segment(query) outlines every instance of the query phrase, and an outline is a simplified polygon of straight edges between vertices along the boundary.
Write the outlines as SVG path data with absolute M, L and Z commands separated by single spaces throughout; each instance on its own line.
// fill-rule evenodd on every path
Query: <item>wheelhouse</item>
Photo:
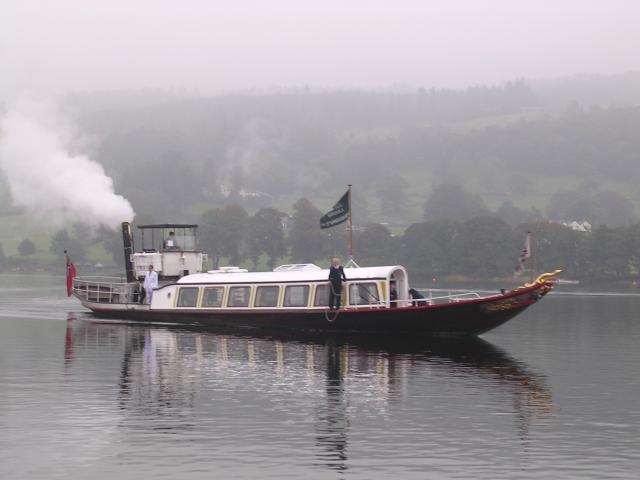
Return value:
M 196 233 L 198 226 L 194 224 L 155 224 L 153 225 L 142 225 L 138 226 L 138 230 L 141 247 L 143 252 L 149 252 L 172 251 L 176 250 L 188 252 L 197 250 Z
M 157 272 L 161 280 L 175 280 L 183 276 L 202 272 L 202 266 L 207 257 L 198 248 L 196 235 L 197 225 L 193 224 L 157 224 L 153 225 L 138 225 L 138 234 L 136 240 L 141 246 L 139 251 L 131 255 L 131 262 L 137 279 L 141 281 L 151 264 Z

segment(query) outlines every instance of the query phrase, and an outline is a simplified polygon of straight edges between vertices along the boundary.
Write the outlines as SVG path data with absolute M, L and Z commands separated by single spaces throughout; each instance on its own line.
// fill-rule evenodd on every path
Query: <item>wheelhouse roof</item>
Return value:
M 151 229 L 158 228 L 156 229 L 165 228 L 163 229 L 172 228 L 196 228 L 199 226 L 196 224 L 151 224 L 149 225 L 139 225 L 138 228 L 141 229 Z
M 329 269 L 316 270 L 253 272 L 224 272 L 192 274 L 181 278 L 177 283 L 182 284 L 222 284 L 285 283 L 298 283 L 328 281 Z M 400 265 L 386 266 L 355 268 L 344 268 L 346 280 L 362 280 L 387 279 L 396 271 L 402 271 L 406 277 L 406 270 Z

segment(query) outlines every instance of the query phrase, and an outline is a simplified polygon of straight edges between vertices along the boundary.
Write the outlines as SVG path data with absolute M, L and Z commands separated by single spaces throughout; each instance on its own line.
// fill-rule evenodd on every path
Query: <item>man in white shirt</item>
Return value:
M 176 241 L 174 232 L 170 232 L 168 237 L 164 242 L 164 249 L 169 250 L 177 250 L 178 246 Z
M 146 272 L 143 285 L 145 290 L 145 303 L 150 304 L 152 299 L 153 293 L 153 289 L 158 287 L 158 274 L 154 269 L 153 265 L 149 265 L 148 272 Z

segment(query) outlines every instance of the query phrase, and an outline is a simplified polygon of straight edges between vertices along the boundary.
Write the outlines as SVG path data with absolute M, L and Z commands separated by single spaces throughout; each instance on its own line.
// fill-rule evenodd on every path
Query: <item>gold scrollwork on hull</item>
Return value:
M 530 296 L 520 296 L 512 298 L 501 300 L 487 304 L 481 306 L 482 311 L 489 313 L 501 311 L 507 311 L 519 308 L 521 308 L 534 302 L 537 298 L 534 294 L 532 299 Z

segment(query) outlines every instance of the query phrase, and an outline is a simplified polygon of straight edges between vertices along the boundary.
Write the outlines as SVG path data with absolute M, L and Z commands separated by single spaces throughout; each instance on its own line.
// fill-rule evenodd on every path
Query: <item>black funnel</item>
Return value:
M 123 242 L 124 250 L 124 256 L 127 282 L 134 282 L 136 279 L 134 268 L 131 259 L 133 252 L 133 239 L 130 222 L 123 222 L 122 225 Z

